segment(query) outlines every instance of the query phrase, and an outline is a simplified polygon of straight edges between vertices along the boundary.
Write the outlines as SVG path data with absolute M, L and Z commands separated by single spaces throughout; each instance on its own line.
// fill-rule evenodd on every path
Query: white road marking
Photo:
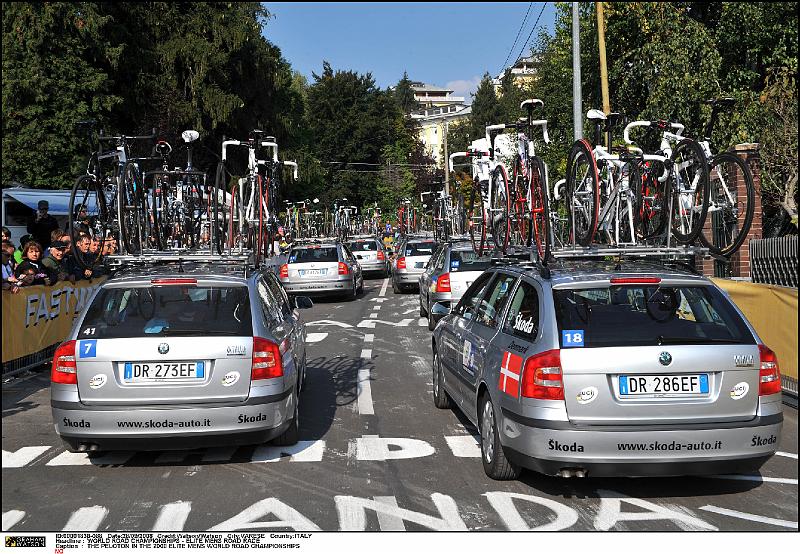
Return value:
M 366 435 L 356 440 L 357 459 L 367 461 L 382 461 L 392 459 L 404 459 L 425 457 L 434 454 L 435 450 L 430 444 L 422 440 L 406 438 L 388 438 Z M 395 447 L 390 449 L 390 446 Z
M 377 515 L 378 521 L 381 531 L 405 531 L 406 529 L 405 525 L 402 519 L 395 514 L 400 510 L 395 496 L 376 496 L 372 498 L 377 502 L 392 508 L 392 512 L 377 511 Z
M 153 505 L 153 502 L 140 501 L 134 501 L 132 506 L 128 510 L 124 517 L 116 526 L 118 530 L 133 531 L 139 529 L 142 521 L 147 515 Z
M 361 415 L 374 415 L 374 408 L 372 399 L 370 377 L 370 368 L 363 368 L 358 370 L 357 397 L 357 403 L 358 413 Z
M 399 327 L 407 327 L 414 320 L 410 319 L 404 319 L 397 323 L 381 320 L 371 320 L 363 320 L 358 323 L 356 327 L 363 328 L 375 328 L 375 323 L 382 323 L 390 326 Z
M 328 335 L 328 333 L 320 332 L 322 333 L 307 333 L 306 338 L 306 343 L 314 343 L 319 342 L 325 339 Z
M 428 325 L 428 321 L 427 318 L 421 317 L 420 317 L 417 322 L 417 326 L 421 327 L 425 327 Z
M 497 513 L 509 531 L 560 531 L 571 527 L 578 521 L 579 516 L 577 511 L 559 502 L 542 497 L 517 493 L 499 492 L 489 492 L 484 494 L 492 507 Z M 555 521 L 550 517 L 534 517 L 532 521 L 550 521 L 536 527 L 531 528 L 519 512 L 519 508 L 515 505 L 514 500 L 521 501 L 543 506 L 556 515 Z
M 423 513 L 401 508 L 396 508 L 390 503 L 383 500 L 363 498 L 351 496 L 335 496 L 334 499 L 339 517 L 340 531 L 364 531 L 367 527 L 367 510 L 371 510 L 377 513 L 384 513 L 392 518 L 382 520 L 396 527 L 398 520 L 408 521 L 433 530 L 446 531 L 468 531 L 466 525 L 459 514 L 458 508 L 452 497 L 434 492 L 430 497 L 440 516 L 436 517 Z
M 312 325 L 323 326 L 336 326 L 344 328 L 351 328 L 352 325 L 345 323 L 336 321 L 328 320 L 317 320 L 319 321 L 314 321 L 306 323 L 306 326 Z
M 160 510 L 152 531 L 182 531 L 191 510 L 191 501 L 177 501 L 162 506 Z
M 64 452 L 46 463 L 47 466 L 65 466 L 88 465 L 116 465 L 125 463 L 133 456 L 134 452 L 114 452 L 90 458 L 88 454 L 83 452 L 76 453 Z
M 374 312 L 369 315 L 370 320 L 371 319 L 375 319 L 377 318 L 379 314 L 376 312 Z
M 794 459 L 797 460 L 798 458 L 798 454 L 779 451 L 778 452 L 777 450 L 776 455 Z
M 375 297 L 370 300 L 376 302 L 381 303 L 388 300 L 388 298 L 382 297 Z
M 791 484 L 798 485 L 798 479 L 781 478 L 767 477 L 759 475 L 714 475 L 707 477 L 714 479 L 738 480 L 745 481 L 766 482 L 770 482 L 786 484 Z
M 465 458 L 481 458 L 481 452 L 479 443 L 477 438 L 471 435 L 462 435 L 458 436 L 444 436 L 445 439 L 454 456 Z
M 323 453 L 325 449 L 325 441 L 317 440 L 319 441 L 298 441 L 297 445 L 287 446 L 263 446 L 256 449 L 253 454 L 250 461 L 251 463 L 276 462 L 280 460 L 283 454 L 291 456 L 290 461 L 295 462 L 318 462 L 322 460 Z
M 299 532 L 322 531 L 318 526 L 299 512 L 276 498 L 268 498 L 255 503 L 233 517 L 209 529 L 210 533 L 224 531 L 232 532 L 237 530 L 265 528 L 291 528 Z M 268 515 L 275 516 L 268 521 L 258 521 Z
M 619 492 L 606 490 L 597 490 L 598 495 L 601 501 L 600 507 L 594 521 L 595 530 L 606 531 L 612 529 L 620 522 L 637 521 L 647 521 L 664 520 L 671 521 L 681 529 L 694 531 L 699 530 L 718 530 L 716 527 L 700 519 L 686 513 L 677 511 L 645 500 L 627 496 Z M 622 509 L 623 502 L 648 511 L 629 512 Z
M 746 520 L 784 527 L 798 529 L 798 523 L 790 521 L 766 517 L 737 511 L 718 507 L 711 505 L 707 505 L 699 508 L 702 510 Z
M 372 355 L 372 349 L 362 349 L 361 354 L 361 358 L 367 359 L 371 359 Z
M 413 313 L 417 311 L 414 307 L 403 312 L 403 315 L 407 315 Z
M 82 507 L 72 513 L 68 521 L 62 530 L 65 531 L 96 531 L 108 514 L 108 509 L 102 506 L 97 505 L 90 507 Z
M 381 288 L 379 294 L 380 297 L 384 297 L 389 283 L 389 279 L 385 278 L 384 280 Z
M 2 453 L 2 468 L 16 468 L 23 467 L 37 458 L 52 447 L 49 446 L 34 446 L 30 447 L 23 447 L 14 452 L 3 450 Z
M 12 510 L 2 513 L 2 531 L 8 531 L 25 517 L 26 512 L 18 510 Z
M 374 334 L 365 334 L 364 337 L 364 342 L 367 343 L 373 343 L 374 341 Z

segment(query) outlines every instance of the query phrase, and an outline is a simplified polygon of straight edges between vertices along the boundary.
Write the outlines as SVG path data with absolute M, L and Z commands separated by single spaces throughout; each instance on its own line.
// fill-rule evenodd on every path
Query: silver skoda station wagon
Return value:
M 433 394 L 436 407 L 457 406 L 479 429 L 485 473 L 495 479 L 515 479 L 523 468 L 559 476 L 663 476 L 752 472 L 758 469 L 778 448 L 783 418 L 778 360 L 723 291 L 703 277 L 650 262 L 615 263 L 584 261 L 563 262 L 549 273 L 531 265 L 494 266 L 475 281 L 450 314 L 444 317 L 433 333 Z
M 182 268 L 168 266 L 124 271 L 102 284 L 74 325 L 69 338 L 56 349 L 51 372 L 51 406 L 56 431 L 70 451 L 153 450 L 260 443 L 272 440 L 281 445 L 294 444 L 298 439 L 299 392 L 303 384 L 305 369 L 305 330 L 296 308 L 312 305 L 307 297 L 296 297 L 291 305 L 275 274 L 267 271 L 244 274 L 231 268 L 185 264 Z

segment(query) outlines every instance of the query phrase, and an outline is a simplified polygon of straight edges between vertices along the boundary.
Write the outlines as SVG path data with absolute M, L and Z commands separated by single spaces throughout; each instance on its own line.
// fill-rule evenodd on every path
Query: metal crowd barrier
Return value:
M 752 282 L 763 283 L 796 288 L 798 287 L 797 271 L 798 261 L 798 236 L 783 237 L 751 240 L 749 246 Z

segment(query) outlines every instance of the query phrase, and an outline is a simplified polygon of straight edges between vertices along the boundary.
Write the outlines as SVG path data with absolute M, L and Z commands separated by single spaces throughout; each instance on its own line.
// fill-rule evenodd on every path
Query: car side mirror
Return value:
M 295 309 L 308 309 L 313 307 L 313 302 L 310 297 L 304 296 L 297 296 L 292 299 Z

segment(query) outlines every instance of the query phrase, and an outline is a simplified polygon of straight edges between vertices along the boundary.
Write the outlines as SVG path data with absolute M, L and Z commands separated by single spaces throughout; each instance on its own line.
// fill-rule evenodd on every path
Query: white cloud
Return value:
M 446 83 L 446 88 L 454 91 L 453 96 L 464 96 L 466 104 L 471 104 L 471 94 L 475 94 L 482 77 L 476 76 L 468 80 L 459 80 L 451 81 Z

